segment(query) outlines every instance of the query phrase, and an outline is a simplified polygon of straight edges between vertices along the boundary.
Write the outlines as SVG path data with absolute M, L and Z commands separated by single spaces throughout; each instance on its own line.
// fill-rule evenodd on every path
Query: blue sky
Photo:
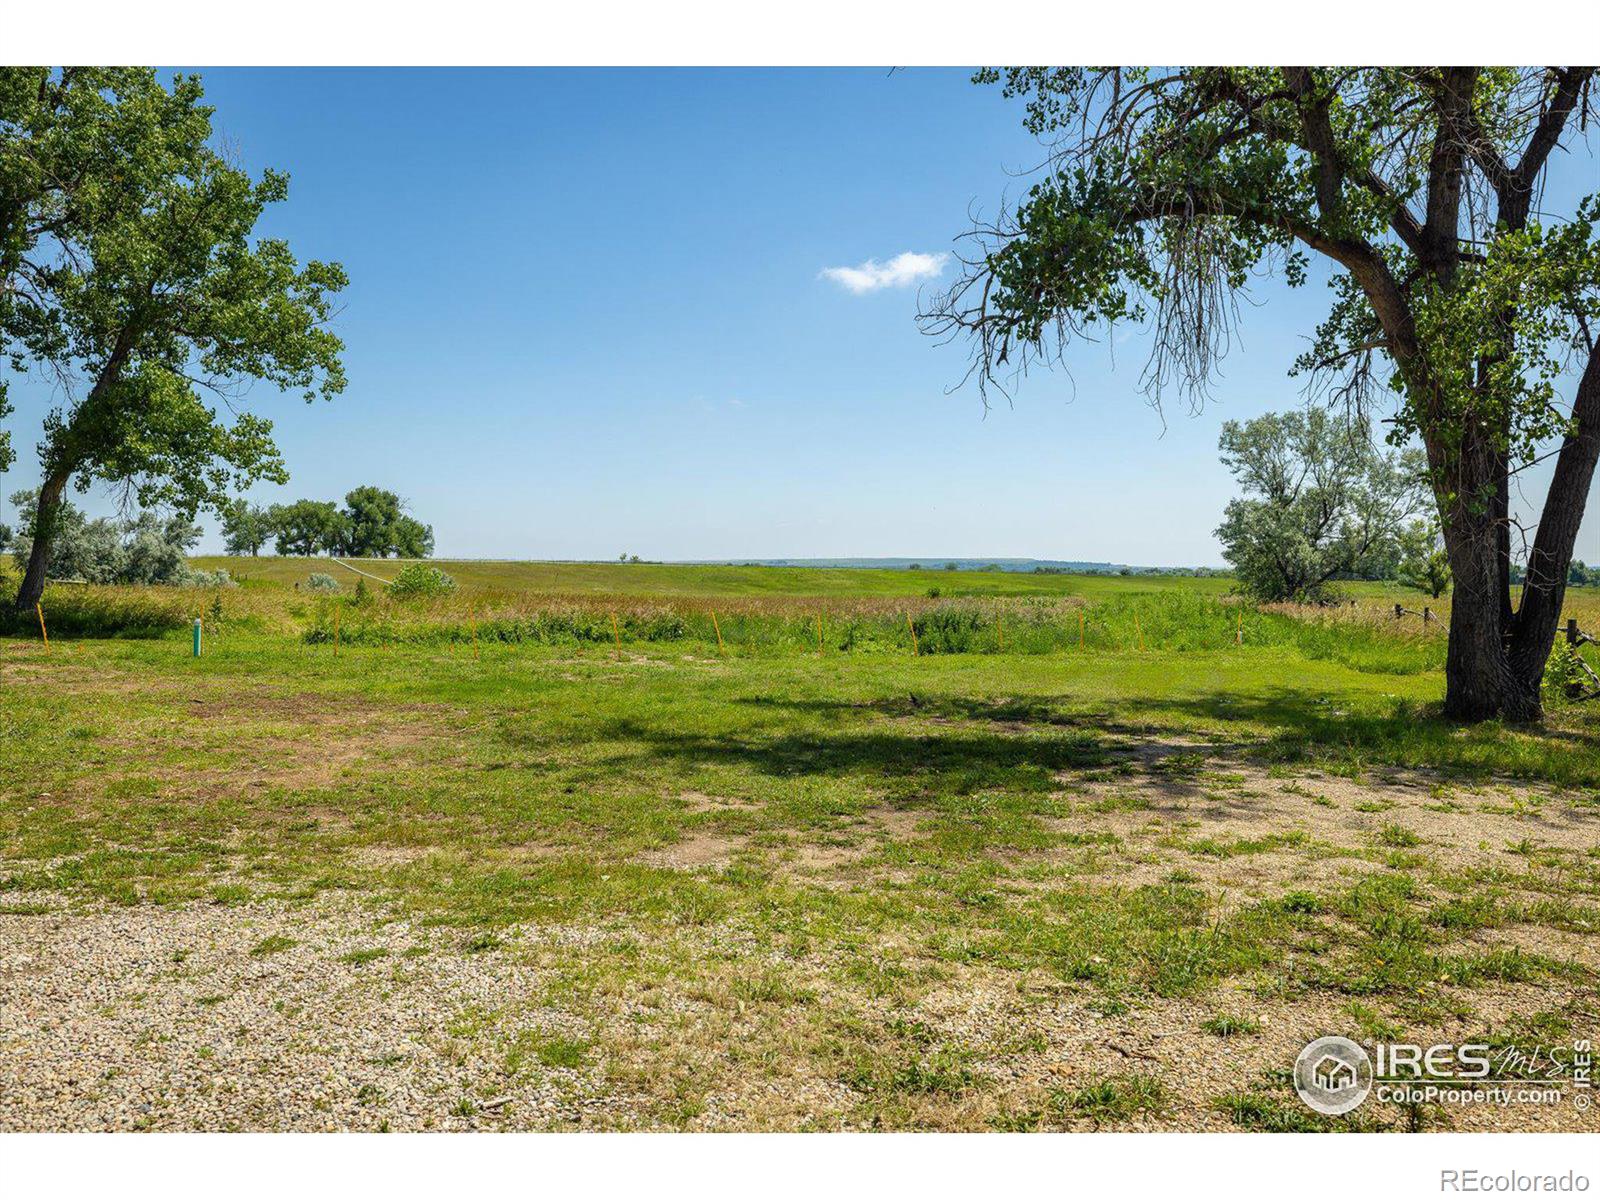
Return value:
M 269 215 L 262 230 L 288 237 L 299 255 L 342 260 L 352 280 L 339 321 L 351 385 L 335 402 L 308 406 L 258 386 L 248 403 L 272 419 L 293 478 L 287 488 L 258 487 L 254 499 L 335 498 L 362 482 L 393 488 L 436 530 L 438 553 L 449 557 L 612 558 L 624 551 L 661 559 L 899 555 L 1068 558 L 1170 565 L 1220 562 L 1212 531 L 1233 488 L 1215 453 L 1220 422 L 1300 404 L 1299 384 L 1285 374 L 1327 301 L 1325 288 L 1262 284 L 1204 414 L 1170 403 L 1165 426 L 1137 391 L 1146 348 L 1136 331 L 1118 346 L 1079 345 L 1066 373 L 1038 373 L 986 417 L 972 388 L 949 392 L 965 371 L 965 351 L 918 334 L 915 285 L 854 293 L 824 271 L 949 250 L 973 207 L 991 212 L 1042 156 L 1015 107 L 959 70 L 325 71 L 204 70 L 219 129 L 249 166 L 289 170 L 291 198 Z M 25 384 L 16 388 L 19 461 L 4 481 L 5 493 L 36 482 L 32 449 L 49 395 Z M 1561 166 L 1553 197 L 1595 172 L 1588 158 Z M 1596 532 L 1585 530 L 1578 554 L 1600 559 Z

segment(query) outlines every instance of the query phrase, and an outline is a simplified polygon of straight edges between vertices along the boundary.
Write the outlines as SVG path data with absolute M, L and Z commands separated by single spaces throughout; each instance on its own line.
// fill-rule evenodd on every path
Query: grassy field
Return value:
M 656 564 L 500 562 L 436 560 L 463 588 L 477 593 L 637 595 L 683 597 L 920 597 L 932 587 L 952 596 L 1060 597 L 1064 595 L 1093 597 L 1116 593 L 1135 582 L 1141 591 L 1180 590 L 1222 595 L 1232 584 L 1225 578 L 1194 579 L 1173 576 L 1053 575 L 992 571 L 837 569 Z M 218 557 L 194 559 L 196 567 L 227 569 L 237 579 L 288 583 L 303 582 L 312 571 L 327 572 L 352 587 L 358 575 L 331 559 Z M 393 560 L 342 560 L 379 577 L 392 578 L 402 565 Z
M 444 601 L 401 603 L 294 587 L 328 563 L 227 559 L 243 587 L 183 593 L 52 587 L 45 614 L 102 634 L 141 611 L 147 636 L 12 636 L 0 644 L 0 1128 L 1414 1129 L 1583 1127 L 1572 1107 L 1365 1105 L 1346 1118 L 1319 1118 L 1299 1104 L 1286 1075 L 1301 1044 L 1319 1034 L 1548 1045 L 1593 1034 L 1600 1005 L 1600 713 L 1555 700 L 1545 729 L 1459 728 L 1436 720 L 1443 633 L 1384 615 L 1396 596 L 1363 586 L 1354 609 L 1270 612 L 1231 602 L 1225 580 L 544 564 L 448 564 L 461 593 Z M 206 622 L 206 653 L 196 660 L 170 614 Z

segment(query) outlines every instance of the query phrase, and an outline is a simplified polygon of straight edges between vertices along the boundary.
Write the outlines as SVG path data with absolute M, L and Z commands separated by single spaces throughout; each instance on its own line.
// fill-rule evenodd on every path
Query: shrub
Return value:
M 220 568 L 212 571 L 190 568 L 186 566 L 175 581 L 181 586 L 196 587 L 230 588 L 239 586 L 226 569 Z
M 387 586 L 389 596 L 400 599 L 436 597 L 454 592 L 456 585 L 452 577 L 437 567 L 416 561 L 405 566 Z
M 312 591 L 336 593 L 341 590 L 339 583 L 331 575 L 321 572 L 315 572 L 310 574 L 308 581 L 308 586 Z
M 928 610 L 914 622 L 920 649 L 925 653 L 963 653 L 978 649 L 980 642 L 980 631 L 993 627 L 993 620 L 983 610 L 964 606 L 948 605 Z
M 1553 698 L 1574 699 L 1582 696 L 1592 684 L 1575 647 L 1559 643 L 1552 649 L 1542 682 L 1547 695 Z
M 147 510 L 121 518 L 88 519 L 70 500 L 63 500 L 56 514 L 47 571 L 49 578 L 103 584 L 181 584 L 189 581 L 185 555 L 201 536 L 200 528 L 180 513 L 163 517 Z M 25 567 L 32 548 L 37 491 L 21 491 L 10 497 L 21 518 L 19 527 L 9 535 L 8 543 L 19 569 Z

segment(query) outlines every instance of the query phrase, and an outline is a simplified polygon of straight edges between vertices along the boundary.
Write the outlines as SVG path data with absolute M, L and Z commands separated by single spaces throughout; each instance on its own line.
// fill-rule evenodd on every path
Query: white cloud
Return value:
M 871 258 L 855 267 L 828 267 L 821 272 L 821 277 L 829 279 L 853 294 L 863 294 L 887 288 L 903 287 L 938 277 L 942 272 L 950 256 L 944 252 L 930 254 L 907 251 L 883 263 Z

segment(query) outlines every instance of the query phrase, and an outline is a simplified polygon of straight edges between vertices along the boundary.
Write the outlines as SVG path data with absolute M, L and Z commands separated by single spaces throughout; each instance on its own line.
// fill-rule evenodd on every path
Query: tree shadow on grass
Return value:
M 952 729 L 923 732 L 883 729 L 764 733 L 758 730 L 746 735 L 713 735 L 622 720 L 604 727 L 600 736 L 641 745 L 651 761 L 674 760 L 700 766 L 739 766 L 773 777 L 834 776 L 895 783 L 902 790 L 966 794 L 990 788 L 1038 791 L 1054 790 L 1060 772 L 1108 763 L 1107 752 L 1092 737 L 1039 737 L 989 731 Z
M 1252 752 L 1273 762 L 1313 761 L 1357 770 L 1389 766 L 1483 779 L 1498 776 L 1580 787 L 1600 786 L 1600 729 L 1552 723 L 1539 727 L 1510 726 L 1496 721 L 1470 725 L 1444 719 L 1435 708 L 1407 701 L 1319 695 L 1280 686 L 1252 694 L 1163 700 L 1153 707 L 1181 721 L 1240 722 L 1264 732 Z
M 981 721 L 1018 726 L 1044 726 L 1076 730 L 1089 734 L 1099 733 L 1104 727 L 1103 713 L 1064 709 L 1046 698 L 992 699 L 911 691 L 864 701 L 824 699 L 790 699 L 767 696 L 741 697 L 739 703 L 750 707 L 808 713 L 825 716 L 876 715 L 889 717 Z
M 840 719 L 856 716 L 988 724 L 993 731 L 982 735 L 955 727 L 946 743 L 947 754 L 959 754 L 962 738 L 996 737 L 1027 749 L 1042 743 L 1031 733 L 1070 730 L 1088 740 L 1105 733 L 1137 741 L 1139 760 L 1159 769 L 1163 762 L 1196 749 L 1194 740 L 1181 736 L 1185 726 L 1207 730 L 1206 754 L 1248 753 L 1279 762 L 1317 761 L 1356 768 L 1391 766 L 1484 778 L 1497 775 L 1579 787 L 1600 786 L 1600 726 L 1571 724 L 1574 714 L 1562 710 L 1545 727 L 1516 727 L 1494 722 L 1471 726 L 1443 719 L 1434 708 L 1406 701 L 1279 686 L 1195 697 L 1165 697 L 1146 701 L 1097 698 L 1089 708 L 1072 696 L 995 699 L 911 693 L 858 702 L 820 699 L 748 698 L 741 702 L 764 709 L 784 709 Z M 1238 726 L 1242 736 L 1218 742 L 1216 727 Z M 1090 760 L 1068 766 L 1094 766 Z

